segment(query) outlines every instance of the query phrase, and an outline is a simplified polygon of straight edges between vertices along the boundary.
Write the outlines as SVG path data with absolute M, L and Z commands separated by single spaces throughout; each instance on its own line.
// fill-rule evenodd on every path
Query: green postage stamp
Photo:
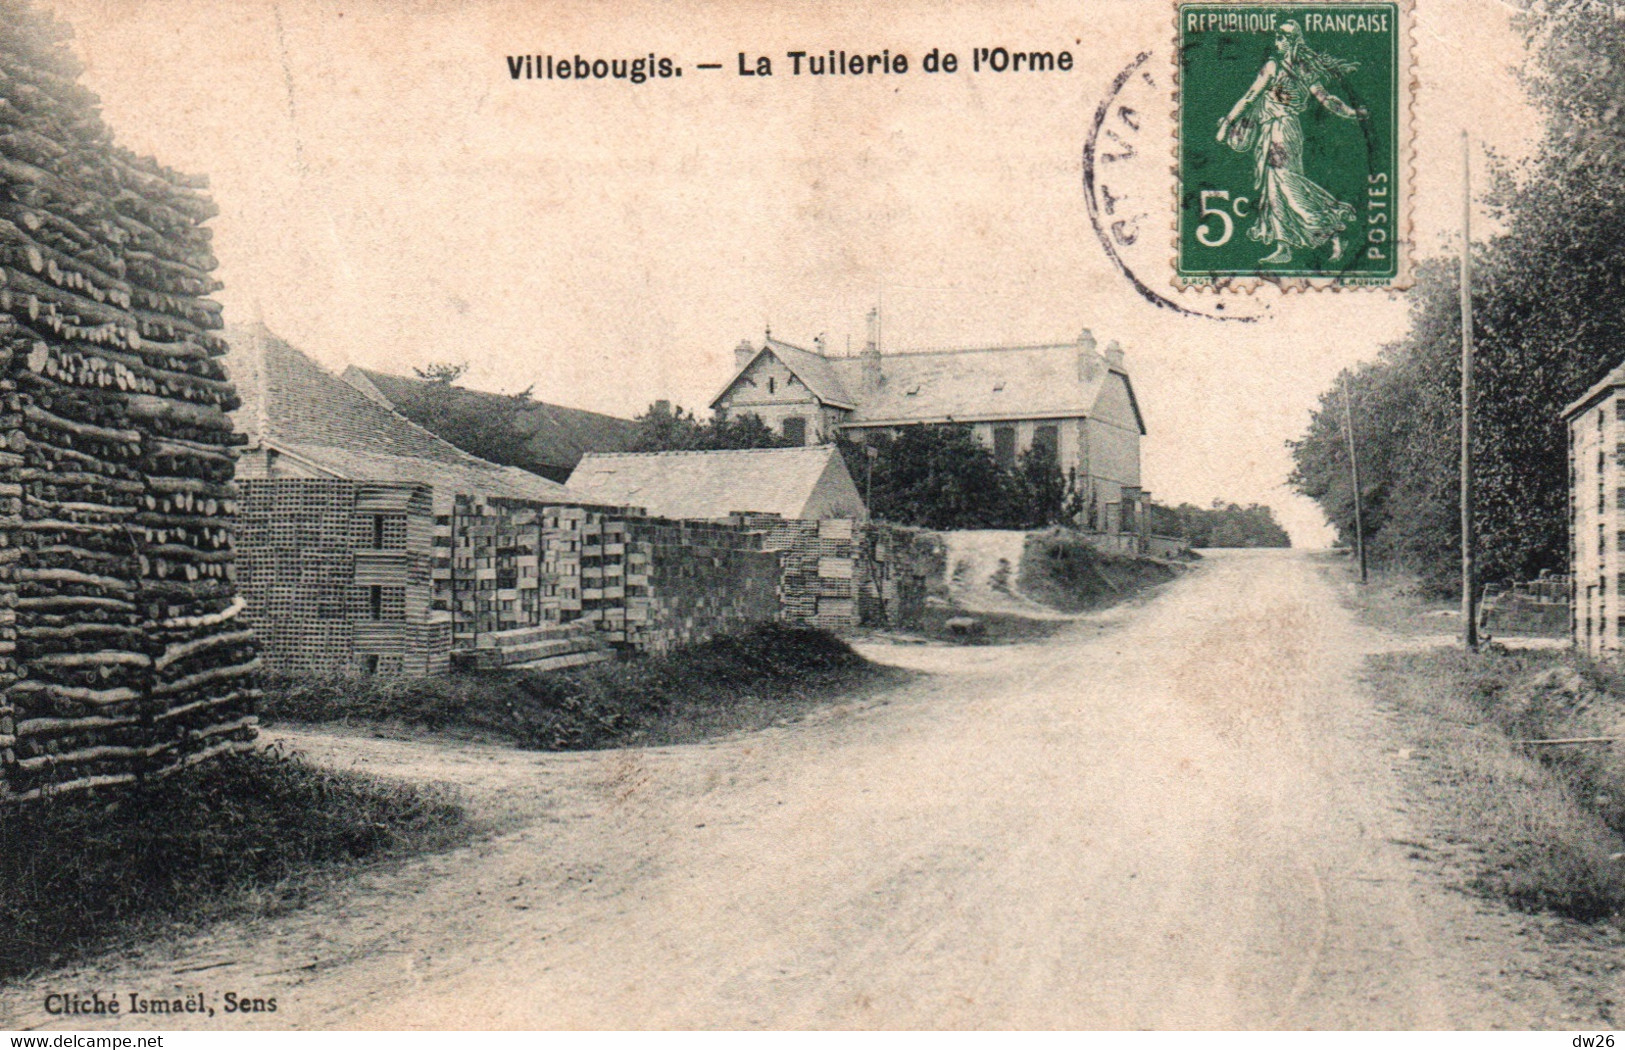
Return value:
M 1261 282 L 1298 287 L 1403 286 L 1408 279 L 1410 167 L 1409 119 L 1411 84 L 1408 12 L 1405 3 L 1189 3 L 1178 5 L 1176 285 L 1250 288 Z

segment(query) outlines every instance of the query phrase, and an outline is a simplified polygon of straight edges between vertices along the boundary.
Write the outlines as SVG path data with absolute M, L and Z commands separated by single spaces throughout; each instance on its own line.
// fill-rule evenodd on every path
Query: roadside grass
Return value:
M 444 734 L 467 739 L 496 740 L 533 750 L 578 750 L 687 743 L 794 719 L 838 697 L 904 677 L 909 673 L 870 663 L 839 638 L 825 631 L 767 623 L 740 635 L 722 637 L 663 656 L 643 657 L 555 671 L 488 671 L 413 678 L 324 675 L 277 676 L 268 679 L 261 711 L 265 723 L 356 724 L 387 732 Z
M 1128 599 L 1138 592 L 1173 579 L 1178 571 L 1169 563 L 1161 560 L 1103 551 L 1065 530 L 1054 529 L 1027 536 L 1017 587 L 1022 594 L 1062 612 L 1073 613 L 1094 610 Z
M 1373 568 L 1370 573 L 1370 582 L 1363 586 L 1358 583 L 1357 568 L 1351 553 L 1344 551 L 1328 551 L 1314 555 L 1324 571 L 1333 576 L 1351 597 L 1364 621 L 1384 630 L 1407 637 L 1450 636 L 1459 634 L 1461 627 L 1459 602 L 1431 596 L 1413 575 Z
M 298 905 L 354 866 L 452 847 L 467 840 L 474 830 L 456 799 L 440 790 L 318 768 L 273 748 L 221 758 L 158 781 L 110 793 L 73 794 L 0 810 L 0 979 L 10 979 L 152 937 L 186 932 L 221 918 L 275 914 Z
M 1367 675 L 1379 698 L 1390 704 L 1414 736 L 1428 791 L 1446 820 L 1445 838 L 1466 851 L 1471 888 L 1526 910 L 1550 912 L 1588 922 L 1614 917 L 1625 908 L 1625 758 L 1607 746 L 1545 747 L 1528 752 L 1513 741 L 1603 735 L 1625 727 L 1625 700 L 1600 690 L 1565 652 L 1509 652 L 1493 646 L 1478 654 L 1449 649 L 1383 655 L 1370 660 Z

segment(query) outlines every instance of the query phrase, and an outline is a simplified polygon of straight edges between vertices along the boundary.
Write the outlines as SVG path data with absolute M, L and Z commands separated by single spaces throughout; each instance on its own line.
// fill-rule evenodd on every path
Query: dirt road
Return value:
M 1359 658 L 1388 643 L 1352 620 L 1308 555 L 1278 553 L 1216 557 L 1143 604 L 1082 621 L 1042 644 L 982 648 L 894 647 L 874 654 L 931 671 L 919 681 L 865 703 L 836 708 L 811 720 L 701 747 L 577 755 L 304 736 L 300 746 L 332 762 L 462 782 L 482 812 L 502 815 L 510 829 L 479 846 L 368 877 L 343 895 L 289 915 L 4 992 L 0 1009 L 12 1024 L 48 1024 L 38 1007 L 47 989 L 227 992 L 277 998 L 276 1015 L 199 1020 L 213 1027 L 903 1026 L 1132 1028 L 1562 1026 L 1562 1010 L 1514 916 L 1453 891 L 1408 853 L 1419 832 L 1400 792 L 1401 748 L 1356 681 Z

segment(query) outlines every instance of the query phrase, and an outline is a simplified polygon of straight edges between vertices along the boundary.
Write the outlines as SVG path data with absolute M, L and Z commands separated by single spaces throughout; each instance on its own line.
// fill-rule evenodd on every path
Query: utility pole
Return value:
M 1368 583 L 1367 556 L 1363 530 L 1362 493 L 1352 419 L 1351 396 L 1352 391 L 1349 374 L 1346 370 L 1342 376 L 1345 428 L 1349 454 L 1353 498 L 1356 545 L 1361 585 Z
M 1475 394 L 1473 371 L 1473 332 L 1471 290 L 1471 257 L 1470 222 L 1472 205 L 1470 174 L 1470 148 L 1467 131 L 1462 131 L 1463 192 L 1460 273 L 1461 347 L 1461 438 L 1460 461 L 1461 567 L 1463 638 L 1466 649 L 1476 652 L 1478 645 L 1476 578 L 1476 542 L 1474 517 L 1473 424 Z

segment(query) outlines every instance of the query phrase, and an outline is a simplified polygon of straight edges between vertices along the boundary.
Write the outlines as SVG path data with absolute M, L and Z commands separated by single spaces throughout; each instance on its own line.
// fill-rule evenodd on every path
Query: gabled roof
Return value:
M 640 507 L 657 517 L 706 520 L 720 519 L 735 513 L 776 514 L 788 519 L 810 516 L 807 512 L 829 471 L 844 476 L 844 487 L 852 483 L 837 449 L 830 445 L 791 448 L 586 455 L 570 478 L 570 491 L 586 503 Z
M 632 445 L 638 428 L 633 421 L 595 412 L 369 370 L 351 366 L 340 377 L 364 393 L 467 452 L 497 462 L 507 463 L 563 480 L 586 453 L 623 451 Z
M 1073 343 L 1065 344 L 893 353 L 881 357 L 881 384 L 873 394 L 864 392 L 856 411 L 842 423 L 878 425 L 1017 419 L 1082 417 L 1092 414 L 1105 384 L 1114 373 L 1124 381 L 1142 434 L 1145 429 L 1127 372 L 1112 367 L 1104 357 Z M 842 358 L 827 362 L 853 389 L 863 390 L 862 359 Z
M 224 333 L 231 348 L 225 363 L 243 404 L 233 415 L 237 428 L 247 434 L 251 444 L 286 451 L 335 476 L 365 480 L 420 481 L 457 492 L 555 500 L 569 496 L 564 486 L 528 472 L 491 463 L 462 451 L 397 413 L 373 401 L 261 325 L 230 328 Z
M 1589 408 L 1609 392 L 1615 389 L 1625 387 L 1625 362 L 1613 369 L 1597 383 L 1587 390 L 1585 394 L 1570 404 L 1562 411 L 1561 418 L 1566 420 Z
M 857 406 L 834 366 L 837 362 L 817 353 L 781 341 L 768 336 L 761 347 L 743 366 L 738 369 L 711 403 L 713 410 L 747 371 L 765 354 L 770 354 L 782 362 L 823 403 L 849 410 Z

